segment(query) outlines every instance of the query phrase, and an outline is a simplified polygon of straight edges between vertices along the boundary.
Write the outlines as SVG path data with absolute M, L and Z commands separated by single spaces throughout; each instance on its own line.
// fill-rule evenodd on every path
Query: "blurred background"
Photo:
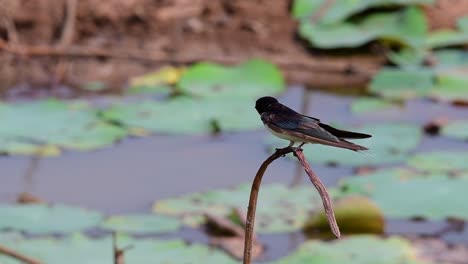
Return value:
M 266 131 L 254 107 L 256 98 L 269 95 L 299 112 L 318 118 L 326 124 L 374 135 L 369 139 L 354 142 L 371 149 L 363 154 L 320 145 L 305 145 L 304 153 L 315 172 L 327 186 L 334 201 L 337 220 L 345 238 L 334 241 L 323 213 L 321 199 L 294 157 L 279 158 L 267 169 L 259 197 L 255 230 L 258 237 L 253 250 L 255 263 L 468 263 L 467 197 L 468 185 L 468 2 L 459 0 L 269 0 L 121 0 L 107 1 L 85 0 L 0 0 L 0 263 L 100 263 L 170 263 L 239 263 L 243 252 L 243 227 L 251 183 L 258 168 L 276 147 L 285 147 L 289 142 L 274 138 Z

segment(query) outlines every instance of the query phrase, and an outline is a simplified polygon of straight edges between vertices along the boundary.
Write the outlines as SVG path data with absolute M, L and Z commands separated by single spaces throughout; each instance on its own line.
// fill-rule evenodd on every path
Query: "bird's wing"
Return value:
M 272 129 L 276 131 L 281 133 L 281 129 L 282 130 L 290 132 L 300 133 L 313 138 L 317 138 L 328 141 L 337 142 L 341 142 L 338 138 L 321 127 L 319 125 L 320 122 L 316 119 L 305 116 L 298 114 L 295 115 L 291 114 L 286 114 L 284 115 L 265 112 L 261 117 L 262 121 L 268 125 Z

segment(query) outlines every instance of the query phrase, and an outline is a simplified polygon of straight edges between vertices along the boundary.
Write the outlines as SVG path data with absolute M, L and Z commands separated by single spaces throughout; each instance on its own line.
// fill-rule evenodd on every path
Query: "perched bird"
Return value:
M 300 147 L 306 143 L 321 144 L 342 148 L 349 149 L 354 151 L 367 150 L 367 148 L 347 141 L 344 139 L 359 139 L 372 137 L 371 135 L 336 129 L 326 124 L 321 123 L 319 119 L 300 114 L 284 105 L 278 102 L 278 100 L 272 97 L 267 96 L 257 99 L 255 107 L 267 129 L 274 135 L 280 138 L 285 139 L 290 141 L 289 147 L 293 146 L 297 142 L 301 142 Z

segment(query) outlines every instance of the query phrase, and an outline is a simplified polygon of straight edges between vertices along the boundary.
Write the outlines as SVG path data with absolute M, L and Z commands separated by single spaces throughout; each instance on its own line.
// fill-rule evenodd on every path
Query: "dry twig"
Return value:
M 269 157 L 263 162 L 256 175 L 253 181 L 249 201 L 246 223 L 244 247 L 244 257 L 243 264 L 251 264 L 253 236 L 257 199 L 262 178 L 268 166 L 275 160 L 292 152 L 298 158 L 312 182 L 321 196 L 326 214 L 331 228 L 336 237 L 340 239 L 340 233 L 334 214 L 330 198 L 326 188 L 317 176 L 313 172 L 305 159 L 301 148 L 287 147 L 286 148 L 278 149 Z

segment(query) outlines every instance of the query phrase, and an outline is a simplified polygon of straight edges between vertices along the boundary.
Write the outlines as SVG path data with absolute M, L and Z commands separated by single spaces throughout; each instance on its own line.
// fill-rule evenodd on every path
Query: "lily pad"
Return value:
M 366 197 L 362 196 L 355 196 L 351 195 L 349 196 L 343 197 L 334 203 L 335 216 L 339 225 L 342 234 L 356 234 L 371 233 L 380 234 L 384 233 L 384 220 L 382 211 L 377 207 L 378 206 Z M 329 233 L 331 235 L 327 218 L 324 212 L 318 212 L 310 217 L 305 224 L 304 229 L 306 233 L 318 231 Z
M 435 151 L 433 152 L 429 152 L 416 154 L 408 160 L 408 164 L 414 168 L 426 171 L 437 172 L 459 172 L 464 170 L 468 170 L 468 151 Z
M 387 109 L 395 106 L 395 103 L 387 100 L 376 98 L 372 98 L 363 97 L 361 98 L 355 99 L 351 105 L 351 112 L 358 114 L 364 113 L 375 112 L 375 111 Z
M 464 140 L 468 140 L 468 120 L 460 120 L 452 122 L 451 122 L 447 125 L 442 127 L 441 134 L 448 137 L 458 139 Z
M 75 234 L 72 236 L 64 239 L 44 238 L 26 239 L 21 237 L 13 238 L 0 236 L 0 243 L 17 251 L 48 264 L 80 264 L 84 263 L 109 264 L 113 263 L 112 241 L 110 237 L 96 239 L 92 239 L 80 234 Z M 188 245 L 181 240 L 168 240 L 146 239 L 136 240 L 126 237 L 122 239 L 119 237 L 118 244 L 133 245 L 132 249 L 124 252 L 125 263 L 132 264 L 148 263 L 148 259 L 152 263 L 172 263 L 176 264 L 197 263 L 208 263 L 231 264 L 238 263 L 222 252 L 217 250 L 210 249 L 208 246 L 197 244 Z M 0 262 L 3 264 L 18 264 L 22 263 L 15 259 L 0 254 Z
M 272 184 L 262 186 L 258 200 L 256 222 L 256 231 L 263 233 L 271 233 L 286 232 L 298 230 L 303 226 L 309 212 L 313 210 L 323 210 L 321 200 L 315 189 L 311 185 L 302 186 L 292 189 L 280 184 Z M 191 194 L 177 198 L 162 200 L 155 203 L 153 209 L 156 213 L 181 217 L 184 222 L 197 225 L 202 224 L 205 219 L 202 216 L 206 213 L 223 217 L 228 217 L 233 208 L 247 208 L 250 190 L 250 184 L 245 184 L 233 189 L 225 190 L 218 190 Z
M 164 67 L 154 72 L 148 73 L 144 75 L 135 77 L 130 80 L 130 84 L 128 89 L 128 93 L 133 94 L 164 93 L 168 93 L 173 90 L 172 86 L 176 84 L 179 80 L 185 70 L 183 67 L 179 68 L 175 67 Z
M 393 5 L 429 4 L 433 2 L 433 0 L 360 0 L 356 1 L 342 0 L 327 3 L 327 7 L 323 12 L 322 16 L 318 22 L 326 24 L 335 23 L 343 21 L 354 14 L 358 13 L 370 8 Z M 292 13 L 295 18 L 310 18 L 319 11 L 326 2 L 325 0 L 296 0 L 293 2 Z
M 363 176 L 346 177 L 342 182 L 342 186 L 345 193 L 366 195 L 380 208 L 386 217 L 397 218 L 408 218 L 421 217 L 433 220 L 439 220 L 451 217 L 457 218 L 468 219 L 468 205 L 465 201 L 464 194 L 468 187 L 468 177 L 453 177 L 443 174 L 432 174 L 428 175 L 402 169 L 385 169 Z
M 378 264 L 401 263 L 409 264 L 426 263 L 416 258 L 416 251 L 407 240 L 397 237 L 393 237 L 385 239 L 375 236 L 365 235 L 367 236 L 354 236 L 330 242 L 314 241 L 309 241 L 300 246 L 293 254 L 277 261 L 276 264 L 302 264 L 306 263 L 323 264 L 340 264 L 344 263 L 351 264 Z
M 215 99 L 226 98 L 248 99 L 252 100 L 265 95 L 273 95 L 284 91 L 284 79 L 279 69 L 274 65 L 264 60 L 256 59 L 244 63 L 237 66 L 228 67 L 210 63 L 199 63 L 192 66 L 185 71 L 177 85 L 180 92 L 198 98 L 211 98 Z
M 213 132 L 216 126 L 225 131 L 238 131 L 261 128 L 263 125 L 257 114 L 253 109 L 254 102 L 247 100 L 232 100 L 228 99 L 218 100 L 197 100 L 181 97 L 163 102 L 153 101 L 149 101 L 130 103 L 117 105 L 103 112 L 103 118 L 121 123 L 130 128 L 142 128 L 156 133 L 171 134 L 197 134 Z
M 55 100 L 47 100 L 32 103 L 12 104 L 0 104 L 0 118 L 3 124 L 0 128 L 0 151 L 15 154 L 41 154 L 45 146 L 49 146 L 49 151 L 58 152 L 58 148 L 64 148 L 76 150 L 92 150 L 112 144 L 119 139 L 126 136 L 126 131 L 122 129 L 104 122 L 98 118 L 95 111 L 89 108 L 86 104 L 79 102 L 66 103 Z M 51 146 L 57 147 L 54 151 Z
M 390 13 L 375 13 L 365 17 L 357 23 L 347 22 L 332 24 L 314 24 L 309 20 L 301 20 L 299 28 L 299 34 L 308 41 L 313 47 L 322 48 L 352 48 L 361 46 L 371 41 L 379 39 L 397 43 L 403 46 L 420 47 L 424 43 L 427 30 L 427 23 L 423 12 L 418 7 L 410 7 L 403 10 Z
M 373 165 L 390 164 L 405 161 L 408 157 L 408 153 L 418 145 L 422 135 L 421 129 L 417 125 L 395 123 L 393 124 L 379 124 L 363 126 L 357 129 L 353 127 L 353 130 L 373 135 L 372 138 L 357 140 L 353 141 L 360 145 L 366 146 L 370 150 L 363 152 L 358 152 L 317 144 L 312 145 L 306 144 L 304 147 L 304 153 L 308 160 L 313 163 L 330 164 L 338 164 L 348 166 L 360 166 Z M 278 142 L 287 142 L 283 140 L 274 140 L 275 147 L 283 146 Z
M 387 68 L 378 72 L 373 78 L 369 87 L 370 91 L 388 98 L 399 99 L 407 99 L 427 95 L 434 87 L 433 78 L 433 71 L 423 69 L 417 70 L 403 70 Z
M 102 219 L 102 215 L 97 212 L 80 208 L 69 207 L 62 205 L 55 205 L 51 206 L 43 204 L 27 205 L 18 205 L 2 204 L 0 207 L 0 230 L 7 229 L 18 230 L 33 234 L 62 233 L 66 233 L 78 231 L 93 227 L 99 224 Z
M 449 73 L 437 74 L 437 83 L 433 90 L 430 91 L 430 96 L 435 98 L 439 100 L 448 101 L 453 101 L 455 100 L 460 101 L 464 101 L 468 102 L 468 77 L 465 75 Z M 468 70 L 464 69 L 466 71 L 461 74 L 466 74 Z
M 426 46 L 430 48 L 437 48 L 450 46 L 461 45 L 468 43 L 468 30 L 467 26 L 468 18 L 463 16 L 458 22 L 458 30 L 448 29 L 442 29 L 432 32 L 429 34 L 426 42 Z
M 101 226 L 106 229 L 123 232 L 140 234 L 147 233 L 158 233 L 171 232 L 175 231 L 179 229 L 181 225 L 180 221 L 176 218 L 166 216 L 156 215 L 122 215 L 118 216 L 113 216 L 108 218 L 103 222 Z

